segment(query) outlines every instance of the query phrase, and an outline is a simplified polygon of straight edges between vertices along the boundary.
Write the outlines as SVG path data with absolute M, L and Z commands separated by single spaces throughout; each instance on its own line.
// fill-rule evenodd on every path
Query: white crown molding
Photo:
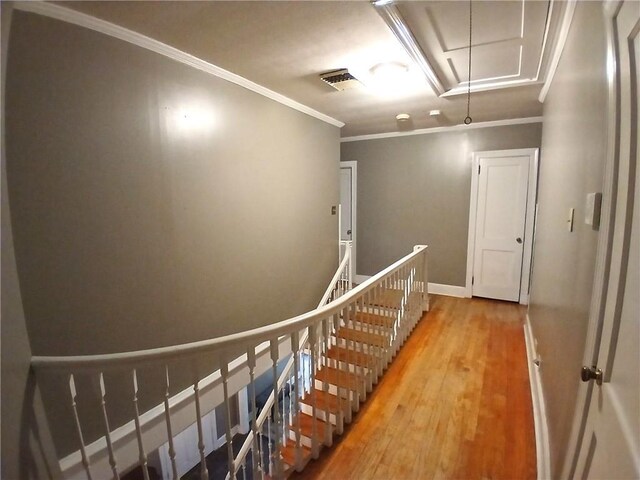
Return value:
M 391 132 L 347 137 L 341 138 L 341 143 L 367 140 L 388 138 L 406 136 L 431 134 L 436 133 L 464 130 L 514 125 L 537 123 L 541 123 L 544 117 L 532 117 L 492 121 L 473 123 L 469 125 L 460 124 L 446 127 L 437 127 L 414 130 L 409 132 Z
M 180 50 L 148 37 L 112 23 L 97 18 L 59 5 L 35 1 L 13 3 L 15 9 L 45 16 L 93 30 L 138 46 L 162 55 L 240 86 L 289 107 L 337 127 L 344 127 L 344 123 L 309 107 L 240 76 Z
M 544 103 L 554 77 L 567 39 L 570 28 L 577 3 L 577 0 L 568 0 L 564 12 L 562 22 L 556 43 L 553 47 L 553 52 L 544 83 L 538 98 L 540 103 Z

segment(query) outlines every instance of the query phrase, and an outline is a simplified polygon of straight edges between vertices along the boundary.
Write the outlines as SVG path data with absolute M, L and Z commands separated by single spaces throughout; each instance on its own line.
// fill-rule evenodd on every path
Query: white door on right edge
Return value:
M 618 160 L 614 194 L 611 198 L 614 208 L 608 277 L 599 340 L 595 340 L 595 365 L 585 365 L 584 380 L 602 375 L 599 383 L 589 382 L 592 389 L 589 404 L 574 478 L 605 480 L 640 479 L 640 351 L 639 347 L 640 329 L 640 137 L 638 129 L 640 118 L 640 5 L 633 1 L 605 4 L 613 26 L 615 48 L 611 49 L 614 56 L 608 63 L 618 72 L 615 83 L 617 112 L 616 152 Z
M 479 158 L 476 222 L 472 294 L 476 296 L 512 301 L 519 301 L 521 281 L 530 163 L 531 159 L 528 155 L 499 157 L 489 156 Z

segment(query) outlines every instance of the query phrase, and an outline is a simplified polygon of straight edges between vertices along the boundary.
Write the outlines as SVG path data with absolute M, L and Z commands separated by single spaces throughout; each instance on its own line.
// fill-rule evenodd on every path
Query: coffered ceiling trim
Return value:
M 470 125 L 461 124 L 444 127 L 437 127 L 398 132 L 393 132 L 346 137 L 341 138 L 341 143 L 368 140 L 396 137 L 428 134 L 482 128 L 537 123 L 542 123 L 543 117 L 534 117 L 510 119 L 494 121 L 480 122 L 475 122 Z

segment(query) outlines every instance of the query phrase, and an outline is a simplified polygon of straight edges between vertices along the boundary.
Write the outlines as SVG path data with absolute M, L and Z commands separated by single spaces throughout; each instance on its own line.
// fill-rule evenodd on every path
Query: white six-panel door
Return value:
M 476 161 L 478 168 L 477 195 L 475 218 L 475 237 L 473 253 L 472 295 L 477 296 L 519 302 L 520 296 L 526 221 L 529 175 L 532 158 L 531 153 L 517 153 L 508 151 L 476 152 Z

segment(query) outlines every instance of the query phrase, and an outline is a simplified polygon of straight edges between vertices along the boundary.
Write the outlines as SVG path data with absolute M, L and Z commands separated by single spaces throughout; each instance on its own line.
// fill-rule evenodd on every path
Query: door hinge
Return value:
M 472 287 L 474 284 L 474 276 L 472 276 Z
M 478 175 L 480 175 L 481 167 L 481 165 L 478 165 Z

